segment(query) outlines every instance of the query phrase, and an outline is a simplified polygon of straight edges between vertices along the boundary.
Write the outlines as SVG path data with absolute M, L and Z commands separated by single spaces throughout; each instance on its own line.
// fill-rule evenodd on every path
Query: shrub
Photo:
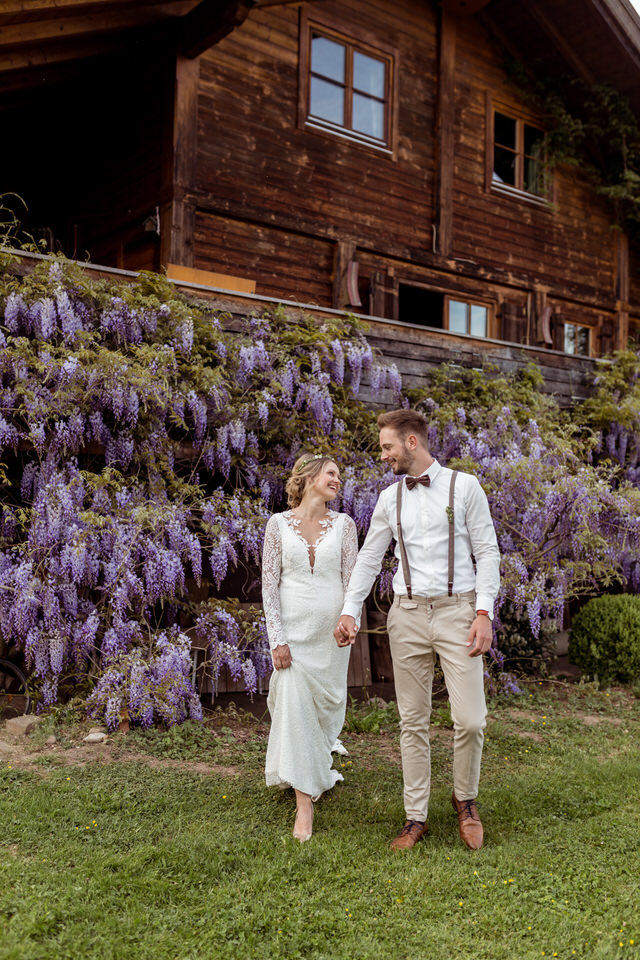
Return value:
M 605 595 L 590 600 L 575 616 L 570 636 L 569 658 L 587 674 L 605 682 L 616 681 L 627 683 L 640 679 L 640 597 L 626 594 L 616 595 Z

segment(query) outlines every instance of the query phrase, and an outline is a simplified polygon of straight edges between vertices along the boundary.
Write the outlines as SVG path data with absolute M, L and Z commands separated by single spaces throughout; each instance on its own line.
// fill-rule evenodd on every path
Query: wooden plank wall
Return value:
M 333 272 L 342 249 L 352 251 L 359 265 L 363 310 L 395 318 L 398 282 L 422 283 L 446 292 L 484 298 L 493 304 L 493 333 L 498 336 L 509 327 L 501 321 L 505 302 L 525 317 L 518 333 L 524 343 L 539 341 L 540 312 L 547 305 L 561 318 L 592 326 L 595 349 L 625 323 L 616 295 L 616 247 L 608 208 L 572 170 L 558 171 L 554 204 L 548 207 L 493 193 L 486 187 L 487 94 L 515 108 L 525 107 L 502 68 L 502 54 L 478 19 L 448 14 L 441 24 L 438 4 L 422 0 L 323 0 L 322 4 L 305 4 L 308 17 L 328 15 L 341 20 L 345 34 L 390 44 L 397 52 L 399 94 L 395 159 L 357 144 L 298 125 L 299 9 L 284 5 L 254 10 L 242 26 L 202 56 L 198 114 L 197 180 L 188 200 L 196 207 L 195 264 L 201 268 L 246 276 L 256 281 L 259 294 L 337 306 Z M 449 84 L 438 102 L 438 70 L 446 70 Z M 631 300 L 640 286 L 637 266 Z M 380 277 L 378 294 L 369 292 Z
M 500 54 L 481 25 L 472 18 L 459 18 L 456 49 L 457 111 L 456 175 L 454 185 L 454 256 L 479 262 L 496 270 L 505 269 L 544 284 L 558 297 L 613 309 L 615 248 L 611 212 L 605 201 L 594 194 L 575 171 L 565 168 L 557 169 L 554 203 L 548 206 L 535 204 L 523 199 L 495 194 L 485 188 L 486 167 L 487 91 L 494 100 L 509 107 L 530 112 L 501 67 Z
M 263 295 L 326 305 L 331 302 L 334 245 L 325 239 L 306 236 L 273 226 L 239 220 L 198 210 L 196 214 L 195 242 L 197 267 L 207 270 L 216 270 L 255 280 Z
M 298 80 L 299 10 L 283 7 L 254 11 L 243 25 L 202 57 L 199 114 L 198 180 L 195 194 L 201 231 L 206 213 L 225 215 L 247 225 L 228 234 L 238 245 L 226 247 L 227 260 L 247 261 L 252 252 L 241 246 L 240 231 L 260 242 L 264 226 L 279 227 L 287 236 L 300 235 L 296 244 L 291 241 L 278 252 L 282 282 L 275 291 L 271 266 L 255 276 L 258 292 L 286 296 L 288 277 L 303 269 L 307 284 L 313 288 L 318 270 L 312 237 L 329 242 L 354 237 L 361 248 L 389 252 L 411 261 L 413 248 L 430 249 L 433 212 L 433 141 L 435 98 L 436 17 L 431 5 L 404 0 L 391 4 L 385 0 L 323 0 L 322 4 L 307 5 L 310 17 L 316 9 L 339 20 L 349 35 L 353 26 L 399 51 L 399 131 L 396 160 L 370 148 L 298 126 Z M 196 241 L 196 260 L 214 269 L 215 241 L 206 242 L 200 231 Z M 328 286 L 321 304 L 331 305 Z

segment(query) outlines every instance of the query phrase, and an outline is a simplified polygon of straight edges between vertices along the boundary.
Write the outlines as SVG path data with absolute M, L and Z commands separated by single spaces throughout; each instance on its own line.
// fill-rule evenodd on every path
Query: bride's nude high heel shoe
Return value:
M 300 808 L 296 807 L 296 816 L 294 824 L 293 833 L 293 837 L 300 842 L 306 842 L 311 838 L 312 834 L 312 829 L 307 833 L 303 833 L 297 830 L 297 824 L 299 809 Z M 311 806 L 311 820 L 313 823 L 313 812 L 314 814 L 313 803 Z

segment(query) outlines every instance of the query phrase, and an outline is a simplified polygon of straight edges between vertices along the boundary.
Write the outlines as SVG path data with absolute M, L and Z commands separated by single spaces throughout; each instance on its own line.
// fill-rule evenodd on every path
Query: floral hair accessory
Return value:
M 326 455 L 314 455 L 305 459 L 297 468 L 296 472 L 298 473 L 308 464 L 313 461 L 326 458 Z

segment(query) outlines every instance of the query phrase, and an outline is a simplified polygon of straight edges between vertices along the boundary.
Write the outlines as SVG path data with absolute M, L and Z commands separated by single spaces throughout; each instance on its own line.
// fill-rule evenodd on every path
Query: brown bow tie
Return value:
M 406 484 L 408 489 L 413 490 L 418 484 L 429 487 L 430 483 L 430 479 L 429 475 L 421 475 L 423 476 L 416 477 L 406 476 Z

